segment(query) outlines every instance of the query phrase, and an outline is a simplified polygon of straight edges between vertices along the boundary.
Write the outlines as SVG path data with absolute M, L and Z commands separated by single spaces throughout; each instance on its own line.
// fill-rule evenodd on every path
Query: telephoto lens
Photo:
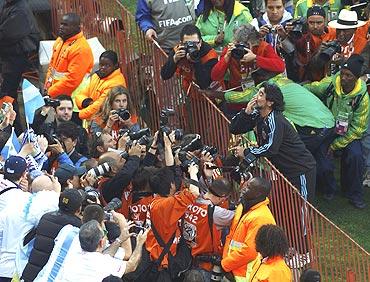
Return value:
M 223 274 L 222 271 L 221 266 L 217 265 L 213 265 L 212 271 L 211 273 L 211 277 L 210 281 L 221 281 L 222 279 Z
M 98 177 L 105 174 L 106 173 L 108 173 L 111 169 L 108 163 L 106 162 L 102 164 L 90 169 L 88 172 L 89 173 L 95 177 Z

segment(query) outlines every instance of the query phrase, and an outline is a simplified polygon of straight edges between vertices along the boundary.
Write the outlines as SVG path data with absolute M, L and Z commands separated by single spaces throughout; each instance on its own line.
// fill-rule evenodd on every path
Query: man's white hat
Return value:
M 329 27 L 337 29 L 351 29 L 360 27 L 366 24 L 366 22 L 364 21 L 359 21 L 357 15 L 356 11 L 351 11 L 344 9 L 343 8 L 340 12 L 337 20 L 330 21 L 328 24 Z

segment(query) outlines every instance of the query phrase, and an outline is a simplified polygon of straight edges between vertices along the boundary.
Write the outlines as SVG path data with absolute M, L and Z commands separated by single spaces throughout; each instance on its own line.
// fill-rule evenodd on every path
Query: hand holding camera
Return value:
M 227 51 L 224 57 L 225 62 L 227 63 L 229 62 L 232 55 L 232 52 L 235 48 L 235 44 L 233 43 L 229 43 L 227 47 L 228 47 Z
M 50 149 L 52 153 L 58 155 L 63 153 L 64 151 L 64 149 L 62 145 L 58 139 L 54 139 L 55 143 L 56 144 L 49 144 L 48 148 Z
M 177 45 L 179 46 L 175 47 L 175 53 L 173 57 L 174 62 L 177 64 L 180 60 L 186 56 L 186 47 L 185 49 L 184 45 Z
M 271 26 L 271 25 L 266 24 L 266 25 L 261 26 L 259 30 L 259 34 L 261 38 L 262 36 L 262 38 L 266 36 L 268 34 L 275 30 L 275 29 L 273 30 Z
M 249 49 L 247 48 L 245 49 L 246 53 L 240 61 L 242 63 L 247 63 L 254 62 L 256 59 L 256 55 Z
M 234 148 L 235 156 L 239 158 L 244 158 L 244 152 L 246 148 L 242 146 L 238 145 L 240 146 L 237 146 Z
M 189 165 L 188 170 L 190 177 L 194 176 L 196 177 L 199 171 L 199 167 L 198 164 L 197 164 L 193 162 Z
M 136 156 L 140 158 L 142 154 L 143 148 L 143 146 L 145 151 L 145 146 L 141 145 L 137 142 L 134 142 L 130 149 L 129 150 L 128 154 L 130 155 L 128 156 Z

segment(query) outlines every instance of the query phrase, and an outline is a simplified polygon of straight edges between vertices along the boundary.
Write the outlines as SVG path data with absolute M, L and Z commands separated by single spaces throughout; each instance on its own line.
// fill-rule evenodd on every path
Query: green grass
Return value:
M 137 0 L 122 0 L 120 1 L 124 4 L 123 5 L 127 7 L 130 12 L 134 15 L 135 15 L 136 10 Z
M 350 204 L 348 203 L 348 199 L 344 197 L 338 193 L 332 201 L 328 202 L 322 199 L 321 195 L 318 195 L 317 208 L 326 216 L 355 240 L 361 246 L 368 251 L 370 251 L 370 238 L 369 234 L 370 226 L 370 188 L 365 187 L 365 201 L 368 205 L 365 209 L 361 210 L 355 208 Z

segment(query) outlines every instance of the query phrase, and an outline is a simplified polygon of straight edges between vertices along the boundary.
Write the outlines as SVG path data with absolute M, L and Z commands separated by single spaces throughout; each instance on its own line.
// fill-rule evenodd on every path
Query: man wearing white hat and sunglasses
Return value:
M 338 42 L 341 46 L 341 54 L 339 55 L 339 59 L 340 63 L 349 58 L 353 54 L 360 54 L 365 47 L 367 43 L 367 39 L 360 35 L 363 33 L 356 32 L 359 27 L 365 26 L 366 22 L 358 20 L 357 14 L 355 11 L 351 11 L 344 9 L 340 11 L 337 21 L 336 19 L 328 23 L 328 26 L 336 29 L 336 38 Z

